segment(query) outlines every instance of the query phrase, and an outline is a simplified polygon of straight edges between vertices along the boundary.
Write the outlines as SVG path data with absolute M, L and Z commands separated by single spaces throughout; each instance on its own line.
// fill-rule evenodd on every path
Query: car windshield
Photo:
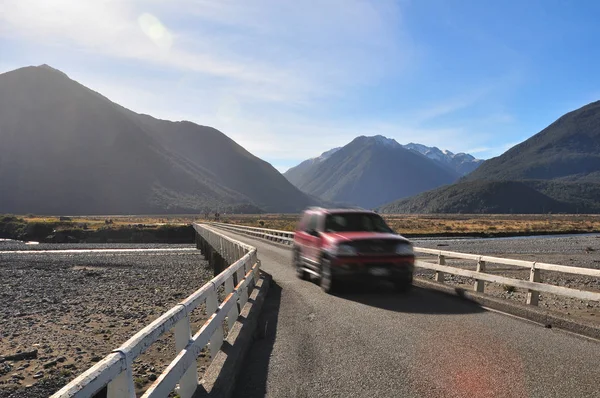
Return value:
M 375 232 L 392 233 L 394 232 L 379 215 L 366 213 L 339 213 L 327 215 L 325 222 L 325 232 Z

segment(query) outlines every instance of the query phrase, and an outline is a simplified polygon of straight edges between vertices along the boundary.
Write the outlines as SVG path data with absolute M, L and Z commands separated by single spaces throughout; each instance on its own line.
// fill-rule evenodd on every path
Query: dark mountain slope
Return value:
M 379 210 L 383 213 L 511 213 L 536 213 L 545 212 L 550 209 L 557 211 L 567 211 L 570 207 L 543 194 L 522 182 L 505 181 L 501 182 L 495 181 L 472 181 L 443 187 L 383 206 Z
M 566 114 L 536 135 L 510 149 L 502 155 L 484 162 L 477 170 L 467 176 L 467 180 L 485 179 L 490 180 L 559 179 L 575 181 L 600 182 L 600 100 Z
M 211 127 L 200 126 L 190 122 L 173 122 L 155 119 L 145 115 L 139 117 L 149 135 L 167 149 L 187 159 L 196 166 L 211 173 L 212 177 L 218 182 L 237 192 L 243 192 L 252 202 L 268 211 L 299 211 L 309 205 L 319 203 L 317 199 L 310 198 L 291 184 L 270 164 L 254 156 L 221 132 Z
M 521 181 L 493 181 L 477 180 L 464 182 L 443 187 L 408 198 L 399 200 L 383 206 L 378 209 L 383 213 L 415 213 L 419 214 L 434 213 L 468 213 L 509 214 L 516 213 L 529 214 L 552 213 L 600 213 L 600 184 L 586 184 L 566 182 L 533 180 Z
M 313 201 L 292 186 L 272 167 L 247 152 L 218 131 L 186 122 L 165 122 L 131 112 L 69 78 L 61 72 L 46 66 L 23 68 L 0 75 L 0 208 L 0 212 L 27 213 L 96 214 L 187 212 L 233 208 L 243 205 L 248 209 L 255 209 L 259 203 L 272 211 L 291 211 L 300 209 Z M 235 172 L 246 173 L 247 184 L 240 184 Z M 228 160 L 228 169 L 222 163 L 215 167 L 215 156 Z M 181 150 L 188 138 L 194 153 Z M 207 162 L 203 158 L 207 153 L 214 154 Z M 259 188 L 247 189 L 254 181 Z

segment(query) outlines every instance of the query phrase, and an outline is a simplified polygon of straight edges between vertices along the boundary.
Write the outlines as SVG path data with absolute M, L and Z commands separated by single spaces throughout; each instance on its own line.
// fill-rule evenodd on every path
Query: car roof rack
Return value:
M 339 205 L 341 206 L 332 207 L 328 208 L 320 206 L 312 206 L 307 208 L 307 210 L 318 211 L 326 211 L 324 212 L 331 210 L 335 211 L 338 210 L 355 210 L 360 211 L 371 212 L 372 210 L 364 208 L 364 207 L 352 205 Z

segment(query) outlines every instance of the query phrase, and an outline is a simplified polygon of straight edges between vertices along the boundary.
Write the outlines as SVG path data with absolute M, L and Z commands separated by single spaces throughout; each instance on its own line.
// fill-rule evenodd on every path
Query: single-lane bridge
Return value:
M 205 346 L 215 358 L 226 339 L 226 329 L 234 328 L 248 301 L 251 289 L 258 282 L 259 267 L 273 278 L 260 320 L 258 338 L 251 346 L 237 379 L 233 395 L 239 397 L 330 397 L 600 397 L 599 342 L 488 310 L 476 304 L 434 291 L 417 287 L 408 295 L 399 295 L 380 286 L 368 286 L 336 296 L 324 294 L 316 284 L 297 279 L 291 265 L 290 232 L 245 228 L 213 223 L 194 225 L 200 236 L 199 247 L 224 269 L 213 280 L 139 332 L 128 341 L 52 397 L 91 397 L 103 388 L 108 397 L 134 397 L 131 362 L 161 335 L 171 330 L 175 331 L 173 362 L 145 393 L 143 397 L 166 397 L 173 389 L 182 397 L 190 398 L 203 384 L 196 373 L 195 358 Z M 530 289 L 528 303 L 533 306 L 540 291 L 598 300 L 597 292 L 558 289 L 535 280 L 541 270 L 566 271 L 552 264 L 527 263 L 532 271 L 531 279 L 518 286 Z M 442 282 L 444 273 L 454 273 L 455 269 L 444 264 L 445 258 L 461 254 L 435 251 L 437 262 L 417 264 L 436 271 L 438 280 Z M 481 282 L 497 276 L 485 273 L 485 263 L 504 260 L 491 257 L 474 256 L 477 265 L 474 290 L 481 290 Z M 200 331 L 190 330 L 187 314 L 202 304 L 209 318 Z

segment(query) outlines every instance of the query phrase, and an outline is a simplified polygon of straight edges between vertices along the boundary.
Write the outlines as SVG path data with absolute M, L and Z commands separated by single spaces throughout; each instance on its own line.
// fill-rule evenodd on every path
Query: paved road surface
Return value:
M 257 247 L 263 269 L 275 278 L 263 311 L 263 321 L 266 326 L 265 338 L 254 343 L 246 361 L 246 370 L 239 380 L 234 397 L 556 397 L 600 397 L 600 343 L 501 314 L 484 310 L 476 305 L 435 292 L 417 288 L 406 296 L 396 294 L 385 284 L 362 287 L 358 293 L 350 290 L 337 296 L 325 295 L 316 284 L 297 279 L 290 265 L 291 251 L 261 241 L 226 231 L 228 235 Z

